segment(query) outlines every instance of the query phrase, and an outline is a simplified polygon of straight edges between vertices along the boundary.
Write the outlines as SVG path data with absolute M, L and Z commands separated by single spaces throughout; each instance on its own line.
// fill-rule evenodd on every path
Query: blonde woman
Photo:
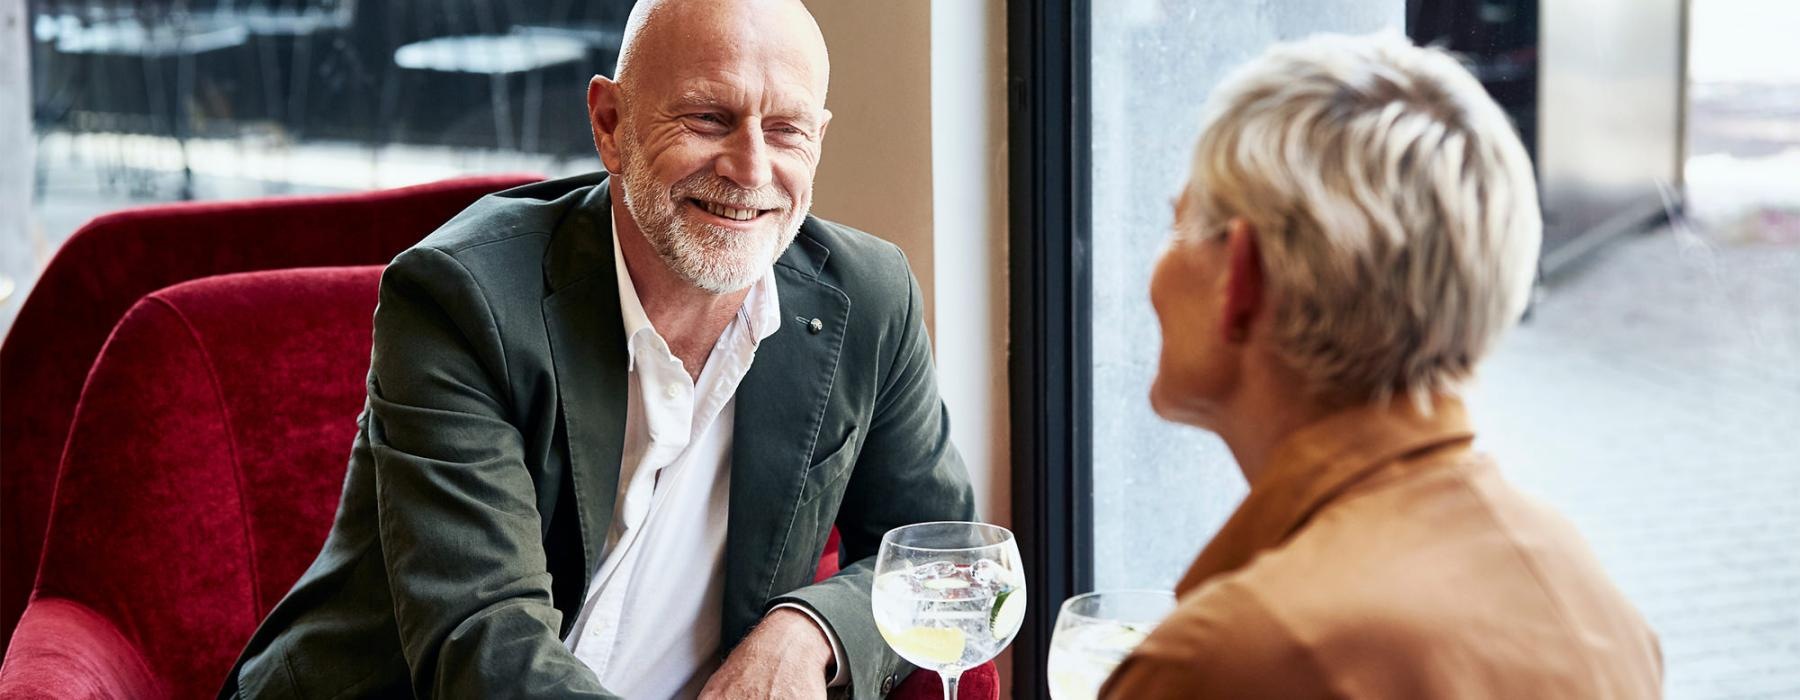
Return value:
M 1232 76 L 1212 97 L 1188 182 L 1176 201 L 1175 232 L 1155 270 L 1150 293 L 1162 327 L 1162 358 L 1150 397 L 1159 416 L 1217 432 L 1229 446 L 1251 487 L 1245 500 L 1180 581 L 1178 610 L 1117 670 L 1103 694 L 1110 698 L 1648 698 L 1660 696 L 1661 664 L 1656 636 L 1606 576 L 1578 533 L 1557 514 L 1513 489 L 1489 460 L 1471 449 L 1475 427 L 1456 395 L 1501 334 L 1521 316 L 1532 284 L 1542 229 L 1530 162 L 1506 118 L 1468 73 L 1442 52 L 1414 48 L 1394 34 L 1365 37 L 1324 36 L 1276 47 Z

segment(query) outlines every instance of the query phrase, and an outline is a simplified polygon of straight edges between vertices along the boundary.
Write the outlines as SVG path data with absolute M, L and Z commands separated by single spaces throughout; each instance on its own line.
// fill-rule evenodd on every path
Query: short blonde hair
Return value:
M 1196 148 L 1187 192 L 1195 225 L 1177 235 L 1198 235 L 1240 216 L 1255 226 L 1272 307 L 1272 334 L 1281 359 L 1306 376 L 1315 394 L 1377 400 L 1402 392 L 1422 401 L 1429 393 L 1455 391 L 1493 344 L 1523 313 L 1533 284 L 1541 236 L 1541 221 L 1530 159 L 1505 115 L 1466 70 L 1443 51 L 1418 48 L 1392 32 L 1367 36 L 1322 35 L 1275 47 L 1230 75 L 1208 100 L 1206 123 Z

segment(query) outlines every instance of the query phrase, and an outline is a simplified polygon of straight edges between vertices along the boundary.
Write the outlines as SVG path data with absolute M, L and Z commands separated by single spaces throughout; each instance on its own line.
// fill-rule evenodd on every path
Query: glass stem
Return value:
M 957 689 L 961 671 L 957 671 L 940 671 L 940 675 L 943 684 L 945 700 L 957 700 Z

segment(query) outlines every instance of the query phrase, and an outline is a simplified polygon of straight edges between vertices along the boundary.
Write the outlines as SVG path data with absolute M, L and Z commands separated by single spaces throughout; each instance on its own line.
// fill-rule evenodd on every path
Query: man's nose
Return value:
M 761 128 L 753 119 L 743 124 L 726 144 L 725 151 L 717 161 L 716 171 L 721 176 L 731 180 L 740 187 L 750 190 L 762 189 L 772 181 L 772 167 L 769 156 L 769 150 Z

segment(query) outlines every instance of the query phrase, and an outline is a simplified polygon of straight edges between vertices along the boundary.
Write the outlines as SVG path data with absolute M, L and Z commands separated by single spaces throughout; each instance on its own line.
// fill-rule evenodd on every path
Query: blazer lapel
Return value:
M 570 460 L 570 476 L 576 501 L 582 544 L 582 591 L 601 564 L 605 539 L 615 507 L 627 409 L 628 364 L 619 305 L 616 271 L 605 217 L 610 216 L 608 185 L 603 178 L 595 185 L 585 201 L 567 215 L 554 232 L 544 263 L 546 281 L 552 292 L 543 302 L 542 308 L 554 362 Z
M 752 365 L 737 389 L 732 452 L 723 617 L 726 650 L 735 644 L 760 617 L 786 559 L 814 554 L 786 551 L 809 466 L 815 451 L 836 446 L 819 444 L 849 316 L 850 300 L 842 291 L 819 280 L 818 273 L 830 252 L 807 235 L 807 229 L 818 224 L 810 221 L 775 267 L 783 328 L 761 342 Z M 809 325 L 817 318 L 823 326 L 815 333 Z

